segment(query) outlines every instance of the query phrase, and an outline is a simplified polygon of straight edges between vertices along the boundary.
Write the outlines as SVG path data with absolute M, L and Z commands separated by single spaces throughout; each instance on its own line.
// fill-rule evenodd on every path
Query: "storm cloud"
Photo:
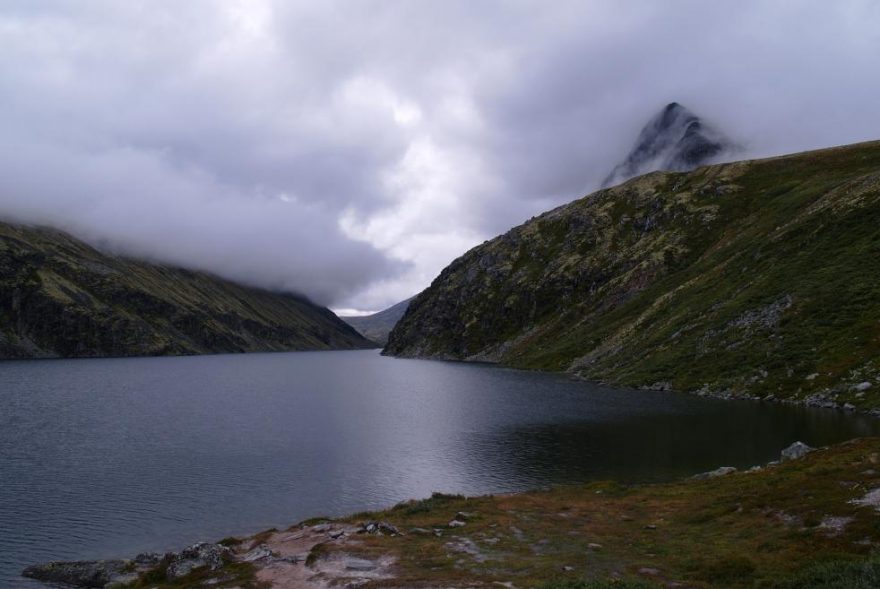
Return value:
M 0 14 L 0 218 L 59 226 L 108 249 L 202 269 L 261 286 L 300 292 L 335 308 L 378 309 L 422 290 L 444 266 L 467 249 L 544 210 L 590 192 L 626 153 L 644 122 L 667 102 L 679 101 L 742 145 L 742 157 L 762 156 L 880 138 L 880 76 L 880 4 L 869 0 L 832 2 L 566 1 L 322 2 L 277 0 L 225 1 L 4 1 Z

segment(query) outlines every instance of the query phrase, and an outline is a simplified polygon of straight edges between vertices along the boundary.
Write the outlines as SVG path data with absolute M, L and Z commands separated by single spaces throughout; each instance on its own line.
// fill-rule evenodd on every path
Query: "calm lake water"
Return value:
M 288 525 L 311 516 L 342 514 L 389 505 L 436 491 L 479 494 L 609 478 L 637 481 L 670 479 L 728 465 L 744 467 L 775 459 L 783 447 L 798 439 L 817 446 L 880 432 L 878 421 L 831 411 L 744 402 L 725 402 L 667 393 L 616 390 L 549 375 L 477 365 L 385 358 L 372 351 L 90 360 L 0 362 L 0 587 L 35 587 L 17 576 L 24 565 L 47 560 L 129 557 L 141 551 L 175 549 L 190 543 Z

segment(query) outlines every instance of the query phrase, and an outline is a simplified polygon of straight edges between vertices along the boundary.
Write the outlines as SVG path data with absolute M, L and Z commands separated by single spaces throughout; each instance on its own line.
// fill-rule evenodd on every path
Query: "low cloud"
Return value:
M 470 2 L 415 3 L 404 1 L 332 2 L 244 1 L 136 2 L 5 1 L 0 22 L 0 217 L 58 225 L 97 243 L 128 253 L 204 269 L 261 286 L 301 292 L 326 305 L 374 310 L 414 294 L 463 251 L 541 211 L 592 191 L 629 149 L 643 123 L 668 101 L 679 101 L 744 146 L 746 155 L 761 156 L 878 138 L 880 81 L 872 75 L 880 48 L 880 7 L 871 1 L 776 3 L 748 1 L 730 5 L 681 0 L 661 4 L 646 1 Z

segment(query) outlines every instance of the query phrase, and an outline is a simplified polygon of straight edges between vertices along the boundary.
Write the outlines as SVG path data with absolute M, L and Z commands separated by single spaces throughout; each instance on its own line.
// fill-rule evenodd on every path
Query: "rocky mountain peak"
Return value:
M 641 131 L 634 146 L 622 163 L 618 164 L 604 180 L 603 187 L 614 185 L 636 176 L 657 170 L 678 171 L 688 171 L 698 166 L 709 162 L 733 148 L 733 144 L 720 132 L 708 125 L 692 112 L 677 102 L 672 102 L 667 105 L 646 124 Z

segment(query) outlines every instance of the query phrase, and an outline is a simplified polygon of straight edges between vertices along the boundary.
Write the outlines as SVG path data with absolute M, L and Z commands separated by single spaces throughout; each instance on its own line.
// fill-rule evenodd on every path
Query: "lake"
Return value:
M 797 439 L 816 446 L 880 432 L 877 420 L 835 411 L 750 402 L 726 402 L 673 393 L 621 390 L 572 380 L 565 376 L 520 371 L 483 365 L 386 358 L 373 351 L 224 355 L 191 357 L 0 362 L 0 587 L 33 587 L 39 584 L 17 578 L 22 567 L 39 561 L 129 557 L 146 550 L 178 549 L 190 543 L 288 525 L 312 516 L 337 515 L 386 506 L 439 491 L 472 495 L 612 478 L 627 481 L 669 480 L 726 465 L 747 467 L 777 458 L 781 449 Z

